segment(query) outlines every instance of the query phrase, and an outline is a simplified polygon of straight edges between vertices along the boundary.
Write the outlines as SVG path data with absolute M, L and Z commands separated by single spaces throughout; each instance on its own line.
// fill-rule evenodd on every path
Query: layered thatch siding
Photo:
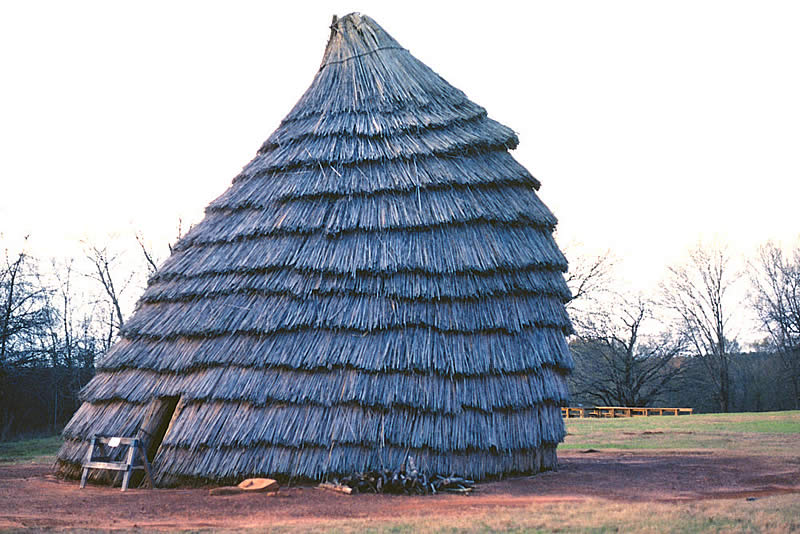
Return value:
M 334 22 L 321 68 L 307 92 L 224 194 L 209 205 L 205 219 L 183 238 L 150 284 L 121 336 L 83 392 L 85 402 L 64 431 L 65 443 L 58 456 L 65 472 L 81 460 L 91 434 L 133 435 L 142 423 L 150 401 L 163 397 L 181 398 L 153 463 L 159 481 L 235 479 L 251 475 L 321 478 L 330 474 L 399 467 L 410 454 L 423 469 L 478 478 L 513 472 L 531 472 L 555 467 L 555 446 L 565 435 L 559 407 L 568 397 L 564 376 L 572 366 L 564 335 L 571 329 L 563 303 L 570 297 L 562 275 L 567 263 L 551 236 L 557 220 L 535 194 L 540 184 L 508 154 L 519 141 L 513 131 L 487 117 L 486 112 L 416 59 L 368 17 L 353 14 Z

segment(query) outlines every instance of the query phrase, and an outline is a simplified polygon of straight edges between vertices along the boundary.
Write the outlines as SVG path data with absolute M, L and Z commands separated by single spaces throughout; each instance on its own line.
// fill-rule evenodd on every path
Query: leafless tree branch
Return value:
M 731 407 L 731 374 L 730 370 L 732 350 L 736 345 L 735 338 L 728 327 L 731 305 L 728 294 L 736 279 L 730 268 L 730 257 L 725 246 L 717 244 L 708 246 L 699 245 L 691 253 L 686 264 L 669 267 L 667 279 L 661 284 L 661 292 L 664 305 L 672 311 L 678 319 L 678 329 L 693 347 L 696 357 L 701 359 L 713 383 L 721 412 L 728 412 Z
M 794 407 L 800 409 L 800 242 L 790 254 L 785 254 L 781 248 L 773 242 L 768 242 L 759 249 L 756 259 L 748 264 L 748 268 L 752 289 L 750 297 L 751 303 L 782 362 L 787 378 L 791 384 L 794 395 Z

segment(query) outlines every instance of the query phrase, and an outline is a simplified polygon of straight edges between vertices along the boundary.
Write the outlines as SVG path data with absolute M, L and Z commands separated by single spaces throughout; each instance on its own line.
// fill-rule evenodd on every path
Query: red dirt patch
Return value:
M 448 495 L 413 497 L 381 495 L 340 495 L 307 487 L 283 488 L 277 495 L 255 494 L 228 496 L 210 496 L 207 489 L 130 490 L 125 493 L 106 487 L 89 487 L 80 491 L 77 481 L 60 481 L 51 475 L 50 466 L 41 464 L 0 465 L 0 528 L 146 528 L 150 529 L 203 528 L 247 528 L 287 521 L 311 522 L 321 519 L 345 519 L 352 518 L 393 519 L 438 515 L 480 513 L 492 508 L 603 498 L 615 501 L 646 502 L 757 497 L 785 493 L 800 493 L 800 464 L 791 458 L 731 455 L 714 452 L 651 453 L 602 451 L 589 455 L 574 451 L 561 451 L 559 472 L 479 484 L 472 496 Z

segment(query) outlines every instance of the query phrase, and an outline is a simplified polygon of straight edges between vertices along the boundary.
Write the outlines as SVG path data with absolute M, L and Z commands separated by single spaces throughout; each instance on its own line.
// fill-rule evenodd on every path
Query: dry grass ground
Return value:
M 800 498 L 796 494 L 767 497 L 749 501 L 742 498 L 681 503 L 627 503 L 596 499 L 574 502 L 537 503 L 523 508 L 501 507 L 477 514 L 467 512 L 461 516 L 429 517 L 407 521 L 376 521 L 369 519 L 338 521 L 317 521 L 313 530 L 347 533 L 364 532 L 387 533 L 446 533 L 450 532 L 481 533 L 497 532 L 526 533 L 571 532 L 592 533 L 636 532 L 657 534 L 670 533 L 699 533 L 759 532 L 780 534 L 800 531 Z M 309 525 L 304 522 L 277 524 L 271 532 L 288 532 L 309 531 Z M 249 532 L 261 532 L 261 528 L 252 528 Z
M 56 440 L 37 440 L 0 447 L 0 530 L 138 531 L 231 532 L 637 532 L 800 532 L 800 411 L 764 414 L 705 415 L 607 420 L 570 420 L 559 472 L 481 484 L 474 496 L 401 497 L 368 495 L 346 496 L 305 488 L 281 489 L 280 497 L 250 496 L 210 497 L 206 490 L 134 490 L 122 495 L 119 490 L 96 486 L 78 491 L 76 481 L 57 481 L 48 472 L 53 453 Z

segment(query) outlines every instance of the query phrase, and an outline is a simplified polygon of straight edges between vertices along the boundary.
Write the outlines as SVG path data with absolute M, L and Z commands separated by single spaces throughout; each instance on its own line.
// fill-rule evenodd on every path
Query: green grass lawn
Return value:
M 29 461 L 45 461 L 54 460 L 57 452 L 61 445 L 62 441 L 59 435 L 47 437 L 7 442 L 0 442 L 0 462 L 4 462 L 19 463 Z
M 559 449 L 642 449 L 646 450 L 659 449 L 724 449 L 731 452 L 774 454 L 796 454 L 800 447 L 800 411 L 720 414 L 703 414 L 684 416 L 658 416 L 608 419 L 584 418 L 566 420 L 567 437 Z

